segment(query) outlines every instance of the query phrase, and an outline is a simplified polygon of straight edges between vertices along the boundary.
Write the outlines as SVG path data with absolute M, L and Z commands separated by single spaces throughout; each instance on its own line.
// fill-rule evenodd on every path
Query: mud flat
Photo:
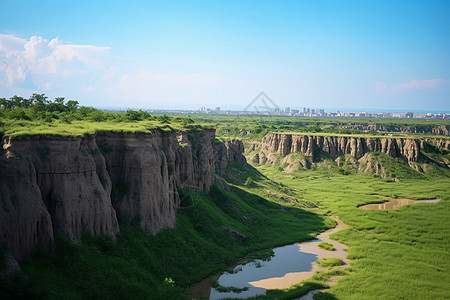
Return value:
M 359 207 L 360 209 L 369 210 L 393 210 L 405 205 L 409 205 L 421 203 L 436 203 L 441 201 L 441 199 L 426 200 L 422 200 L 400 199 L 394 199 L 381 197 L 384 199 L 389 200 L 388 202 L 364 205 Z
M 316 260 L 326 257 L 337 257 L 342 259 L 344 263 L 340 268 L 345 268 L 349 265 L 349 261 L 346 257 L 345 245 L 333 240 L 329 239 L 329 235 L 338 231 L 349 227 L 336 217 L 331 217 L 338 222 L 336 227 L 319 234 L 315 240 L 308 241 L 284 246 L 273 249 L 274 255 L 270 261 L 257 260 L 253 262 L 238 266 L 234 268 L 234 272 L 230 273 L 226 272 L 218 278 L 218 283 L 223 287 L 230 287 L 247 289 L 239 293 L 230 291 L 226 292 L 220 292 L 216 289 L 210 286 L 210 277 L 191 287 L 190 291 L 193 299 L 197 299 L 201 296 L 211 299 L 238 298 L 247 298 L 259 295 L 264 295 L 268 289 L 278 289 L 285 288 L 293 284 L 309 278 L 317 271 L 327 269 L 317 266 Z M 318 247 L 318 244 L 323 241 L 333 244 L 334 251 L 328 251 Z

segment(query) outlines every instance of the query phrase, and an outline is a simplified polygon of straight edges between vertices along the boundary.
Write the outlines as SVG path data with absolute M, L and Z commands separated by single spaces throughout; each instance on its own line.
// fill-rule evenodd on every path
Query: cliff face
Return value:
M 428 139 L 421 140 L 421 148 L 423 149 L 427 149 L 428 145 L 426 144 L 429 144 L 441 149 L 450 150 L 450 139 L 446 139 L 440 138 L 441 139 L 432 138 L 434 139 L 426 138 Z
M 76 138 L 64 137 L 43 138 L 36 136 L 20 140 L 12 140 L 8 137 L 3 137 L 3 147 L 0 160 L 0 243 L 5 243 L 14 257 L 19 260 L 33 253 L 38 245 L 49 250 L 53 249 L 55 232 L 60 232 L 75 242 L 79 242 L 84 231 L 95 235 L 108 235 L 115 236 L 119 231 L 117 216 L 122 215 L 130 219 L 139 218 L 142 229 L 146 232 L 154 234 L 164 228 L 173 227 L 175 223 L 175 214 L 180 202 L 178 188 L 188 187 L 204 191 L 209 190 L 216 177 L 215 173 L 232 161 L 245 162 L 238 145 L 234 142 L 214 145 L 215 130 L 207 130 L 198 132 L 133 134 L 103 134 Z
M 46 249 L 51 249 L 53 244 L 54 232 L 59 231 L 74 241 L 78 241 L 84 230 L 95 235 L 102 234 L 115 235 L 118 231 L 118 225 L 115 211 L 109 198 L 111 190 L 111 183 L 107 175 L 100 181 L 99 174 L 107 174 L 105 161 L 98 151 L 95 139 L 86 138 L 66 139 L 41 139 L 37 137 L 33 137 L 27 140 L 13 141 L 5 139 L 0 167 L 0 198 L 2 206 L 0 210 L 0 236 L 2 242 L 6 242 L 15 258 L 21 259 L 32 252 L 38 243 Z
M 245 156 L 241 155 L 245 152 L 243 142 L 239 140 L 233 140 L 231 141 L 226 141 L 223 143 L 215 143 L 214 146 L 216 155 L 215 166 L 216 170 L 220 173 L 224 174 L 229 162 L 236 162 L 245 166 L 247 163 Z
M 431 171 L 442 172 L 441 168 L 450 170 L 450 161 L 447 154 L 450 149 L 450 139 L 442 138 L 424 138 L 420 139 L 408 138 L 373 137 L 324 136 L 276 133 L 269 133 L 259 142 L 254 142 L 249 148 L 249 158 L 253 163 L 273 165 L 286 172 L 293 172 L 304 169 L 309 169 L 314 165 L 327 168 L 331 168 L 333 164 L 323 158 L 332 158 L 337 165 L 361 173 L 378 173 L 382 179 L 396 173 L 377 156 L 378 151 L 389 156 L 402 159 L 413 169 L 419 172 L 426 172 Z M 392 180 L 399 180 L 397 177 Z
M 416 139 L 388 138 L 365 138 L 338 136 L 323 136 L 297 135 L 277 133 L 270 133 L 263 138 L 261 146 L 262 153 L 276 153 L 282 156 L 292 153 L 300 153 L 314 162 L 317 153 L 321 151 L 325 153 L 330 157 L 334 159 L 342 155 L 348 154 L 358 159 L 364 156 L 367 151 L 376 151 L 388 154 L 389 156 L 401 158 L 408 162 L 415 162 L 419 159 L 420 149 L 420 141 Z

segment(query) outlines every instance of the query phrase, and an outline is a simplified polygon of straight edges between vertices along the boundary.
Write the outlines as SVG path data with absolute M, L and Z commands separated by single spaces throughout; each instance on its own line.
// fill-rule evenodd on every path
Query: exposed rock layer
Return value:
M 297 135 L 278 133 L 270 133 L 263 138 L 261 145 L 261 153 L 276 153 L 282 156 L 292 153 L 300 153 L 314 162 L 317 155 L 321 155 L 321 152 L 334 159 L 342 155 L 348 154 L 358 159 L 364 156 L 367 151 L 376 151 L 388 154 L 389 156 L 401 158 L 408 162 L 415 162 L 419 159 L 420 149 L 420 140 L 409 138 L 370 138 L 339 136 L 325 136 Z
M 0 161 L 0 243 L 5 243 L 14 257 L 19 260 L 33 253 L 39 245 L 45 249 L 51 250 L 54 246 L 54 234 L 60 232 L 75 242 L 79 242 L 83 233 L 87 232 L 93 235 L 108 235 L 115 236 L 119 231 L 117 216 L 122 215 L 131 219 L 138 218 L 144 231 L 154 234 L 164 228 L 173 227 L 175 223 L 175 214 L 180 202 L 178 188 L 188 187 L 207 192 L 217 177 L 215 173 L 224 171 L 230 161 L 245 163 L 242 143 L 235 141 L 220 143 L 214 143 L 215 130 L 205 130 L 190 133 L 184 132 L 164 134 L 157 132 L 145 134 L 127 134 L 113 133 L 73 138 L 69 137 L 46 137 L 34 136 L 19 140 L 3 137 L 3 146 Z

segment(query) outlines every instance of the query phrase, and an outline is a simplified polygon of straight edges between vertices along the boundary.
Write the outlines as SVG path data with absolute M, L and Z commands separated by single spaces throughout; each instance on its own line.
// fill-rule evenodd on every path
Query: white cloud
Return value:
M 11 35 L 4 34 L 0 34 L 0 51 L 2 52 L 6 52 L 8 53 L 21 50 L 27 41 L 25 39 Z
M 426 90 L 433 89 L 441 87 L 450 86 L 450 80 L 447 80 L 439 78 L 438 79 L 418 80 L 412 80 L 408 82 L 399 84 L 394 86 L 393 89 L 394 91 L 399 92 L 411 90 Z
M 0 83 L 8 86 L 12 86 L 29 78 L 36 86 L 48 88 L 52 86 L 48 84 L 53 80 L 58 80 L 60 76 L 67 77 L 77 73 L 86 73 L 93 69 L 100 69 L 109 53 L 109 48 L 89 45 L 80 45 L 66 44 L 57 37 L 50 41 L 40 36 L 33 36 L 28 40 L 11 35 L 0 34 Z
M 125 72 L 111 62 L 110 48 L 91 45 L 80 45 L 64 42 L 58 37 L 49 40 L 41 36 L 33 36 L 28 39 L 24 39 L 13 35 L 0 34 L 0 90 L 13 92 L 19 90 L 27 90 L 31 93 L 44 91 L 48 94 L 58 93 L 58 96 L 75 97 L 79 99 L 90 99 L 96 103 L 87 105 L 114 105 L 113 101 L 120 105 L 133 103 L 137 108 L 142 103 L 148 106 L 153 104 L 157 101 L 169 102 L 184 101 L 197 101 L 207 99 L 215 99 L 218 86 L 224 86 L 225 81 L 223 77 L 215 75 L 190 73 L 181 74 L 159 73 L 152 70 L 141 69 L 126 65 L 129 71 Z
M 48 41 L 42 37 L 38 36 L 32 36 L 28 42 L 24 45 L 25 53 L 25 57 L 28 61 L 33 62 L 43 57 L 49 56 L 50 53 L 51 55 L 51 49 L 48 48 Z

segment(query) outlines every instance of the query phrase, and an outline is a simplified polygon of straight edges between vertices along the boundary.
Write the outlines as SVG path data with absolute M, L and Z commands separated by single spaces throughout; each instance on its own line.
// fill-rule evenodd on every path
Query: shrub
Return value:
M 321 267 L 331 268 L 331 267 L 343 265 L 344 263 L 342 259 L 337 257 L 325 257 L 323 258 L 322 258 L 317 261 L 317 264 Z
M 326 242 L 320 242 L 318 245 L 318 247 L 322 248 L 322 249 L 330 251 L 334 251 L 334 249 L 333 244 Z

